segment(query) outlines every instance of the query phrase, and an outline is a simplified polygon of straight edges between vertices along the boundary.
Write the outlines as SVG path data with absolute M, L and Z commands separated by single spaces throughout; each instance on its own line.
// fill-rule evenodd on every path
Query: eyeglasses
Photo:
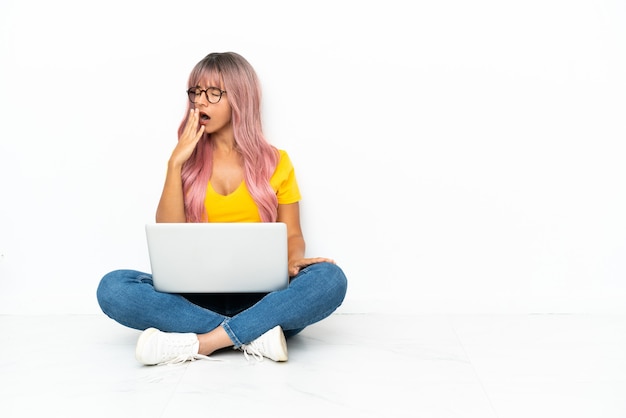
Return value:
M 215 87 L 208 87 L 207 89 L 203 90 L 198 87 L 194 87 L 187 90 L 188 97 L 190 102 L 195 103 L 199 96 L 204 93 L 209 103 L 216 104 L 221 100 L 222 95 L 227 92 Z

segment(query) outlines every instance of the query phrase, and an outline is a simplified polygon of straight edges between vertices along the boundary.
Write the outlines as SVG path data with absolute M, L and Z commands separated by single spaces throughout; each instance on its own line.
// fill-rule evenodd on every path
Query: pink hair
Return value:
M 233 52 L 210 53 L 195 66 L 189 77 L 188 87 L 198 86 L 201 81 L 206 81 L 210 85 L 220 87 L 222 82 L 232 109 L 232 121 L 235 143 L 244 160 L 244 180 L 249 191 L 259 210 L 260 219 L 264 222 L 275 222 L 277 217 L 277 197 L 270 185 L 269 181 L 278 163 L 279 154 L 275 147 L 269 144 L 263 134 L 260 109 L 261 97 L 261 89 L 256 73 L 250 64 L 241 56 Z M 213 146 L 210 134 L 205 133 L 198 143 L 192 155 L 183 166 L 182 176 L 187 222 L 197 222 L 208 221 L 205 208 L 206 188 L 212 172 L 212 164 Z M 180 136 L 186 124 L 186 115 L 178 130 Z M 189 102 L 186 114 L 187 116 L 192 106 Z

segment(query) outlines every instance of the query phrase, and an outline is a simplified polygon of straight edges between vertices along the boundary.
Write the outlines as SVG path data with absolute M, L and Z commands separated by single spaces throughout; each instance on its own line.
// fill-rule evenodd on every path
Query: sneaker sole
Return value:
M 281 327 L 279 326 L 273 328 L 277 331 L 273 331 L 279 333 L 280 341 L 280 346 L 281 350 L 280 353 L 276 353 L 278 357 L 271 359 L 278 362 L 283 362 L 288 360 L 288 352 L 287 348 L 286 339 L 283 332 Z
M 159 331 L 155 328 L 149 328 L 142 332 L 137 342 L 135 353 L 136 360 L 141 363 L 147 365 L 152 365 L 155 363 L 146 362 L 143 358 L 143 350 L 145 343 L 151 336 Z

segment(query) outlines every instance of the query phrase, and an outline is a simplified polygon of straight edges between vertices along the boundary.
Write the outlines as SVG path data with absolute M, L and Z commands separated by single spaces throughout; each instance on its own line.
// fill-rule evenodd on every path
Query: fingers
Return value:
M 202 134 L 204 130 L 204 126 L 200 126 L 198 129 L 199 114 L 199 110 L 197 109 L 191 109 L 185 127 L 181 136 L 181 139 L 185 138 L 186 139 L 188 138 L 194 140 L 198 139 Z
M 310 265 L 318 263 L 326 262 L 336 264 L 335 260 L 329 258 L 321 257 L 314 258 L 307 258 L 298 260 L 292 263 L 290 269 L 289 267 L 289 272 L 290 276 L 294 276 L 298 274 L 301 269 Z
M 194 145 L 197 143 L 203 134 L 205 130 L 205 126 L 203 125 L 202 124 L 196 133 L 195 137 L 193 139 Z
M 191 155 L 200 139 L 205 131 L 205 126 L 198 123 L 199 119 L 199 113 L 198 109 L 191 109 L 188 116 L 187 122 L 181 134 L 177 144 L 172 154 L 171 160 L 178 164 L 183 164 Z
M 305 265 L 308 265 L 318 263 L 326 262 L 334 264 L 336 264 L 334 260 L 329 258 L 321 257 L 315 257 L 317 258 L 312 258 L 301 260 L 306 263 L 308 263 Z

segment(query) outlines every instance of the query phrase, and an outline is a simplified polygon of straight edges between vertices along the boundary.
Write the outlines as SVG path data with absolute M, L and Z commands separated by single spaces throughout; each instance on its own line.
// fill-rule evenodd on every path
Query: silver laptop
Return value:
M 289 282 L 288 269 L 287 231 L 285 223 L 152 223 L 145 226 L 150 261 L 155 289 L 162 292 L 175 293 L 262 293 L 286 288 Z

